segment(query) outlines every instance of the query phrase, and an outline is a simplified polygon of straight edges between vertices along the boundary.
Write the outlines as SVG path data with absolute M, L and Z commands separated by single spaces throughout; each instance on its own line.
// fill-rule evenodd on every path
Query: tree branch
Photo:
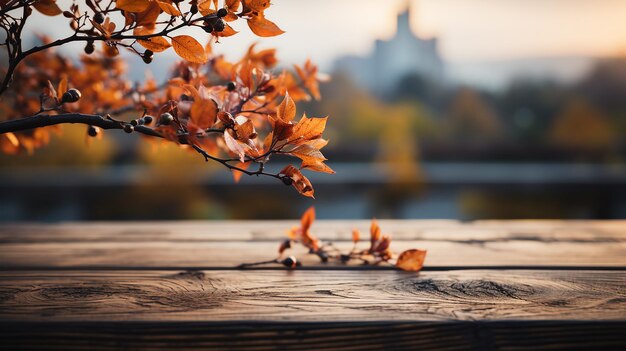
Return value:
M 123 129 L 126 123 L 109 119 L 99 115 L 95 115 L 76 113 L 66 113 L 57 115 L 41 114 L 28 117 L 0 122 L 0 134 L 11 132 L 16 132 L 48 126 L 60 124 L 81 124 L 97 126 L 103 129 Z M 150 136 L 163 138 L 164 137 L 151 128 L 144 126 L 135 126 L 134 131 Z
M 0 135 L 12 132 L 17 132 L 49 126 L 61 124 L 82 124 L 96 126 L 105 130 L 116 129 L 123 129 L 128 123 L 99 115 L 75 113 L 65 113 L 56 115 L 40 114 L 28 117 L 0 122 Z M 190 146 L 196 151 L 204 157 L 206 161 L 213 160 L 223 165 L 229 169 L 241 172 L 250 175 L 261 175 L 281 179 L 282 177 L 278 174 L 264 172 L 262 167 L 256 171 L 251 171 L 229 164 L 232 159 L 223 159 L 209 154 L 199 146 L 191 143 Z M 164 137 L 153 129 L 149 127 L 139 125 L 134 127 L 134 131 L 148 136 L 162 138 Z M 215 129 L 208 131 L 217 132 L 221 130 Z

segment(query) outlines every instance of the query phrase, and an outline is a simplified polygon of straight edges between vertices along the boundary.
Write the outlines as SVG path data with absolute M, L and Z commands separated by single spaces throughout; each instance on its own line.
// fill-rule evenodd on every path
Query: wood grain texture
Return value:
M 184 222 L 102 222 L 47 224 L 0 224 L 0 243 L 55 242 L 76 242 L 91 241 L 114 242 L 177 241 L 275 241 L 285 237 L 286 230 L 299 223 L 296 221 L 188 221 Z M 397 240 L 421 240 L 470 241 L 498 241 L 513 240 L 557 242 L 626 242 L 626 221 L 481 221 L 465 223 L 451 220 L 379 220 L 384 233 L 390 234 Z M 314 223 L 313 230 L 318 237 L 325 240 L 350 240 L 352 228 L 358 228 L 364 233 L 368 232 L 370 222 L 361 220 L 321 220 Z
M 119 349 L 146 350 L 196 349 L 235 350 L 363 350 L 394 349 L 459 350 L 534 350 L 539 349 L 626 350 L 626 221 L 487 221 L 464 223 L 453 221 L 380 221 L 384 232 L 393 235 L 392 249 L 397 252 L 411 247 L 429 250 L 424 271 L 418 274 L 360 266 L 323 265 L 303 251 L 295 251 L 306 265 L 296 272 L 282 269 L 238 270 L 233 268 L 241 263 L 273 259 L 279 244 L 294 221 L 265 222 L 71 223 L 54 225 L 32 224 L 0 225 L 0 349 L 15 350 L 115 350 Z M 318 236 L 348 249 L 351 229 L 356 225 L 366 234 L 370 221 L 317 221 L 313 229 Z
M 79 269 L 90 268 L 121 269 L 138 268 L 193 269 L 234 268 L 242 263 L 271 260 L 276 256 L 280 241 L 246 242 L 188 242 L 148 241 L 123 243 L 117 242 L 15 243 L 0 244 L 0 269 Z M 457 242 L 422 240 L 418 241 L 400 241 L 394 240 L 390 248 L 398 253 L 405 249 L 416 248 L 428 250 L 425 269 L 441 267 L 516 267 L 626 267 L 626 242 L 597 243 L 575 242 L 548 242 L 525 240 L 516 240 L 481 242 Z M 309 255 L 305 249 L 299 247 L 290 251 L 303 261 L 305 269 L 316 268 L 364 268 L 356 261 L 351 267 L 338 264 L 321 264 L 316 255 Z M 353 245 L 348 242 L 335 242 L 336 246 L 348 252 Z M 362 243 L 361 247 L 366 248 L 368 244 Z
M 206 271 L 185 272 L 165 271 L 104 271 L 0 272 L 0 321 L 17 321 L 46 322 L 71 321 L 285 321 L 314 322 L 389 321 L 412 321 L 563 320 L 626 320 L 626 271 L 551 271 L 463 270 L 459 271 L 410 273 L 403 272 L 359 271 Z

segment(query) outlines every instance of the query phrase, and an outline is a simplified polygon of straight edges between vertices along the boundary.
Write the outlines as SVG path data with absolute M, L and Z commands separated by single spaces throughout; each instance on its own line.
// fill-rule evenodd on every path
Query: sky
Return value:
M 414 31 L 425 37 L 439 37 L 441 54 L 447 61 L 486 61 L 533 57 L 558 56 L 611 56 L 626 53 L 626 0 L 410 0 L 412 11 L 411 23 Z M 366 0 L 273 0 L 273 6 L 267 16 L 277 22 L 287 33 L 276 38 L 262 40 L 264 45 L 278 47 L 282 55 L 290 61 L 299 61 L 309 56 L 322 64 L 331 63 L 338 54 L 365 54 L 370 52 L 374 38 L 389 38 L 395 30 L 396 15 L 408 2 L 403 0 L 370 1 Z M 237 39 L 255 40 L 246 33 Z M 226 48 L 229 53 L 236 48 Z
M 244 21 L 236 22 L 233 26 L 241 33 L 229 38 L 224 38 L 215 50 L 226 54 L 228 58 L 237 59 L 251 43 L 258 42 L 261 48 L 274 47 L 278 49 L 278 56 L 285 64 L 300 63 L 310 57 L 324 69 L 329 72 L 336 57 L 348 54 L 365 55 L 371 51 L 375 39 L 389 38 L 394 33 L 397 13 L 411 3 L 411 23 L 414 31 L 424 37 L 438 36 L 440 53 L 446 62 L 454 64 L 559 56 L 613 56 L 626 54 L 626 0 L 386 0 L 272 0 L 273 5 L 266 13 L 266 17 L 276 22 L 287 33 L 275 38 L 258 38 L 251 33 Z M 61 22 L 52 24 L 48 18 L 41 15 L 30 29 L 34 31 L 49 33 L 62 33 L 68 25 Z M 71 0 L 58 0 L 61 7 L 66 8 Z M 175 55 L 169 50 L 169 60 Z M 83 47 L 75 47 L 76 52 Z

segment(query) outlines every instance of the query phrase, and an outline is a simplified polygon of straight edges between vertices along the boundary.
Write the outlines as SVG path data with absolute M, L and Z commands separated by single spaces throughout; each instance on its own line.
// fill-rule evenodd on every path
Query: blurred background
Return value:
M 65 127 L 62 135 L 54 135 L 49 146 L 23 156 L 0 155 L 0 221 L 235 219 L 296 218 L 307 207 L 315 204 L 319 218 L 451 218 L 460 220 L 527 218 L 606 219 L 626 216 L 626 0 L 560 0 L 538 1 L 510 0 L 429 0 L 397 1 L 333 0 L 276 0 L 266 15 L 287 32 L 277 38 L 259 39 L 242 27 L 239 35 L 224 39 L 214 50 L 235 61 L 256 40 L 261 48 L 276 47 L 284 68 L 310 58 L 333 78 L 322 86 L 322 100 L 299 104 L 299 114 L 330 117 L 326 133 L 331 143 L 323 150 L 336 175 L 305 173 L 314 183 L 316 200 L 305 198 L 275 180 L 244 176 L 240 184 L 234 184 L 230 173 L 222 167 L 205 163 L 198 154 L 121 133 L 108 132 L 103 139 L 86 143 L 84 126 Z M 129 78 L 141 81 L 148 70 L 159 79 L 166 79 L 176 56 L 170 52 L 157 56 L 150 66 L 129 55 Z M 48 18 L 35 22 L 28 32 L 63 35 L 67 24 L 51 25 Z M 286 160 L 274 159 L 270 169 L 281 169 Z M 64 48 L 69 55 L 81 53 L 82 46 Z

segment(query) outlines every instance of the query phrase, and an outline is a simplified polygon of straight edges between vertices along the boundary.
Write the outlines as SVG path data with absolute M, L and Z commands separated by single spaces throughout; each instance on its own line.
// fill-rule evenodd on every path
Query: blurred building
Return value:
M 441 82 L 444 77 L 444 64 L 438 52 L 438 43 L 437 38 L 422 38 L 413 33 L 410 27 L 410 5 L 397 16 L 397 27 L 395 35 L 389 40 L 376 40 L 373 53 L 369 57 L 349 56 L 341 57 L 336 62 L 336 69 L 347 73 L 362 87 L 374 93 L 384 93 L 392 90 L 403 77 L 411 75 L 416 75 L 432 82 Z

